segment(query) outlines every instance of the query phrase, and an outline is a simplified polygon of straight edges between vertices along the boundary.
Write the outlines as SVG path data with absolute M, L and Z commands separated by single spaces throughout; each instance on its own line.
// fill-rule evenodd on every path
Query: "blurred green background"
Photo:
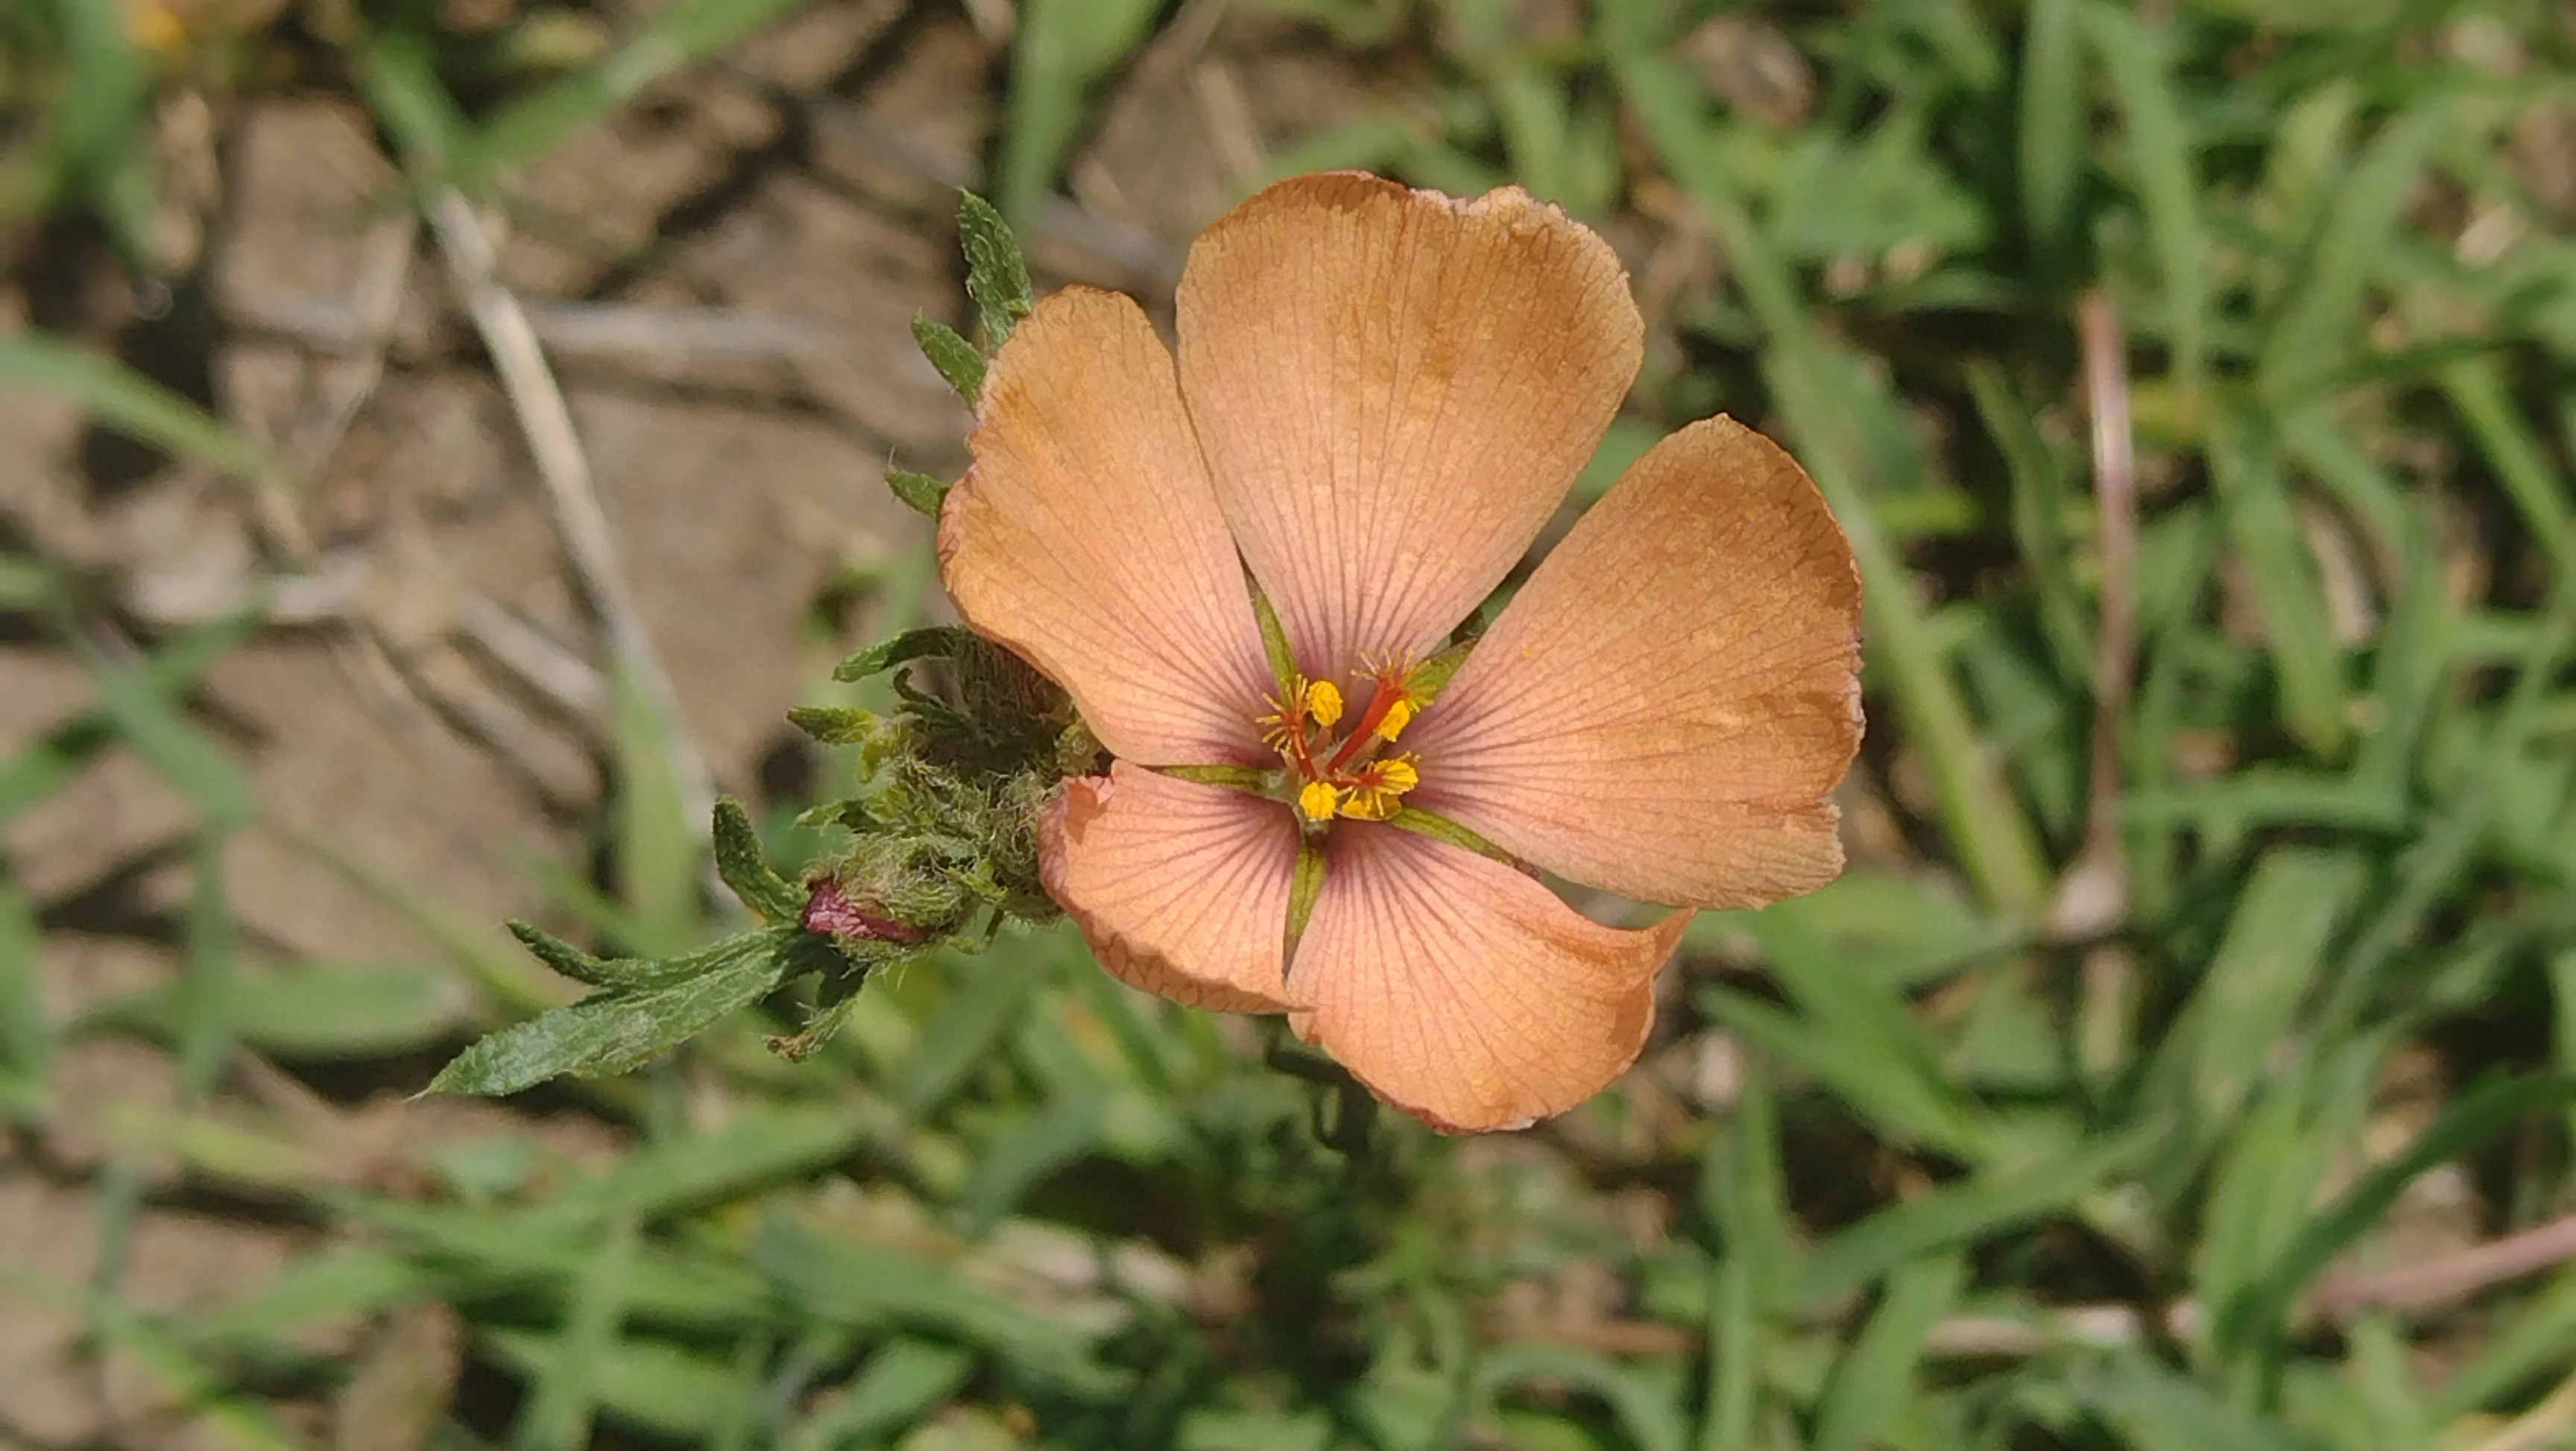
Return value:
M 1701 0 L 10 0 L 0 22 L 0 1446 L 63 1447 L 1390 1448 L 2513 1448 L 2576 1445 L 2576 895 L 2576 499 L 2576 10 L 2558 0 L 1976 0 L 1724 5 Z M 1644 1063 L 1607 1096 L 1531 1134 L 1445 1142 L 1264 1064 L 1270 1026 L 1182 1012 L 1115 987 L 1064 933 L 1027 934 L 872 985 L 848 1031 L 796 1067 L 762 1050 L 799 1004 L 770 1002 L 641 1073 L 489 1102 L 404 1099 L 468 1038 L 568 996 L 496 927 L 516 912 L 606 951 L 677 952 L 728 928 L 699 853 L 709 790 L 745 795 L 793 859 L 792 815 L 851 769 L 784 730 L 790 705 L 865 702 L 827 678 L 838 653 L 940 611 L 921 529 L 876 482 L 888 462 L 954 476 L 965 416 L 908 340 L 916 312 L 964 325 L 953 189 L 986 191 L 1018 225 L 1041 279 L 1125 287 L 1162 309 L 1190 234 L 1264 179 L 1355 165 L 1462 193 L 1516 180 L 1601 227 L 1626 257 L 1650 326 L 1648 370 L 1583 493 L 1675 423 L 1724 408 L 1790 443 L 1847 522 L 1869 579 L 1869 742 L 1844 799 L 1852 870 L 1815 898 L 1695 924 Z

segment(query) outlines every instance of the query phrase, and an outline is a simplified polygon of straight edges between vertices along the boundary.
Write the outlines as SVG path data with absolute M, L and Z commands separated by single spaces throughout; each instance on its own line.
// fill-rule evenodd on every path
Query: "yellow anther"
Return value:
M 1354 819 L 1377 821 L 1384 821 L 1401 807 L 1397 794 L 1362 785 L 1352 789 L 1342 807 L 1343 814 Z
M 1330 730 L 1344 714 L 1344 702 L 1338 687 L 1329 680 L 1316 680 L 1305 687 L 1303 701 L 1306 712 L 1320 725 Z
M 1299 791 L 1298 806 L 1308 820 L 1319 823 L 1332 819 L 1336 814 L 1341 802 L 1340 792 L 1330 784 L 1320 781 L 1311 781 Z
M 1400 696 L 1388 706 L 1376 729 L 1377 737 L 1393 743 L 1417 715 L 1419 709 L 1410 696 Z
M 1340 804 L 1342 814 L 1356 819 L 1385 820 L 1402 808 L 1400 798 L 1419 784 L 1419 772 L 1408 756 L 1373 763 L 1362 769 Z

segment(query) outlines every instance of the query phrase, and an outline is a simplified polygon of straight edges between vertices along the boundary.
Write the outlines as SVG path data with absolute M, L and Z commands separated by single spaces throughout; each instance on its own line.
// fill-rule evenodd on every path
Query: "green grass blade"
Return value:
M 2341 748 L 2350 730 L 2344 652 L 2333 637 L 2314 557 L 2301 534 L 2279 455 L 2260 419 L 2229 413 L 2218 418 L 2211 442 L 2211 472 L 2232 539 L 2261 612 L 2265 638 L 2289 726 L 2310 749 L 2329 756 Z
M 949 1401 L 965 1385 L 974 1367 L 974 1356 L 956 1348 L 921 1339 L 899 1337 L 872 1354 L 837 1399 L 819 1409 L 792 1430 L 783 1443 L 785 1451 L 835 1451 L 839 1448 L 893 1443 L 899 1433 L 921 1422 Z
M 1694 1451 L 1752 1451 L 1756 1444 L 1756 1428 L 1762 1363 L 1770 1345 L 1760 1314 L 1755 1274 L 1747 1255 L 1737 1250 L 1712 1261 L 1707 1337 L 1706 1388 Z
M 1900 1267 L 1890 1275 L 1879 1303 L 1847 1353 L 1838 1362 L 1818 1408 L 1809 1451 L 1862 1451 L 1876 1444 L 1902 1414 L 1934 1324 L 1948 1312 L 1965 1279 L 1965 1264 L 1957 1254 L 1943 1254 Z
M 2085 0 L 2078 17 L 2117 106 L 2151 243 L 2162 274 L 2161 314 L 2173 358 L 2172 371 L 2188 410 L 2200 396 L 2207 370 L 2209 266 L 2200 208 L 2197 154 L 2173 85 L 2171 26 L 2150 21 L 2108 0 Z
M 503 170 L 526 164 L 603 121 L 670 76 L 724 52 L 761 27 L 796 10 L 804 0 L 681 0 L 651 12 L 597 62 L 561 77 L 504 107 L 463 140 L 448 180 L 471 192 L 487 187 Z
M 2493 1077 L 2461 1094 L 2403 1152 L 2373 1167 L 2293 1241 L 2261 1280 L 2229 1304 L 2217 1307 L 2212 1329 L 2214 1342 L 2224 1354 L 2239 1355 L 2259 1345 L 2277 1345 L 2293 1301 L 2336 1254 L 2383 1220 L 2407 1185 L 2432 1166 L 2460 1157 L 2505 1132 L 2533 1112 L 2576 1104 L 2576 1078 L 2555 1075 L 2531 1078 Z
M 121 741 L 116 718 L 102 707 L 92 707 L 48 730 L 16 757 L 0 764 L 0 823 L 49 797 L 100 754 Z M 256 617 L 245 614 L 187 633 L 164 643 L 133 668 L 120 703 L 125 710 L 166 713 L 197 685 L 215 661 L 255 629 Z
M 1104 72 L 1123 61 L 1145 38 L 1162 7 L 1157 0 L 1025 0 L 1021 6 L 993 198 L 1001 213 L 1015 226 L 1026 230 L 1082 132 L 1088 89 Z
M 2281 316 L 2273 324 L 2257 365 L 2265 393 L 2286 405 L 2302 401 L 2350 367 L 2366 294 L 2422 169 L 2448 121 L 2449 105 L 2440 101 L 2421 104 L 2382 130 L 2345 178 Z
M 2360 901 L 2368 878 L 2364 862 L 2352 852 L 2286 846 L 2265 854 L 2255 865 L 2217 952 L 2202 975 L 2200 987 L 2168 1033 L 2150 1075 L 2152 1101 L 2210 1131 L 2231 1124 L 2266 1075 L 2329 967 L 2328 948 Z
M 245 483 L 296 489 L 296 477 L 284 462 L 183 397 L 118 362 L 40 334 L 0 335 L 0 388 L 18 388 L 70 398 L 99 423 L 175 456 L 191 458 Z
M 640 1231 L 632 1208 L 610 1215 L 594 1255 L 577 1283 L 560 1333 L 543 1364 L 512 1433 L 512 1451 L 577 1451 L 590 1444 L 592 1422 L 598 1406 L 602 1363 L 610 1356 L 626 1313 L 628 1280 L 632 1273 Z
M 1814 1248 L 1796 1274 L 1787 1297 L 1791 1306 L 1810 1307 L 1866 1286 L 1919 1257 L 1978 1242 L 2009 1229 L 2066 1212 L 2134 1171 L 2163 1145 L 2166 1134 L 2161 1125 L 2147 1125 L 2099 1138 L 2042 1163 L 1987 1170 L 1917 1198 L 1877 1212 Z
M 2072 260 L 2077 195 L 2090 160 L 2084 72 L 2077 16 L 2079 0 L 2033 0 L 2026 12 L 2020 80 L 2018 177 L 2023 226 L 2033 249 L 2046 265 L 2065 270 Z
M 706 929 L 699 896 L 702 870 L 700 829 L 691 816 L 672 747 L 686 724 L 665 717 L 622 671 L 614 689 L 613 739 L 617 765 L 616 823 L 620 893 L 635 940 L 624 945 L 637 956 L 666 959 L 689 951 L 703 939 Z

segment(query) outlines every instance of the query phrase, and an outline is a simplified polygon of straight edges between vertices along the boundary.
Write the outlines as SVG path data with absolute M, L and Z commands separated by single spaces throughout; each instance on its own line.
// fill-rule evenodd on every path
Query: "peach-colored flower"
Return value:
M 974 465 L 945 503 L 938 542 L 945 583 L 967 621 L 1061 682 L 1115 762 L 1107 776 L 1067 780 L 1042 821 L 1044 880 L 1110 971 L 1131 984 L 1207 1009 L 1278 1012 L 1387 1101 L 1449 1131 L 1518 1126 L 1581 1102 L 1635 1061 L 1653 1015 L 1652 984 L 1690 913 L 1626 931 L 1586 920 L 1519 863 L 1643 901 L 1689 908 L 1751 906 L 1818 888 L 1841 869 L 1831 790 L 1858 746 L 1858 579 L 1846 541 L 1808 477 L 1780 448 L 1722 416 L 1683 428 L 1647 453 L 1552 551 L 1436 695 L 1427 663 L 1528 549 L 1605 432 L 1640 364 L 1643 328 L 1616 257 L 1599 236 L 1515 188 L 1463 203 L 1360 174 L 1296 177 L 1257 194 L 1197 239 L 1178 293 L 1178 365 L 1133 300 L 1074 287 L 1043 300 L 992 361 L 971 440 Z M 1274 670 L 1246 568 L 1282 627 L 1294 669 Z M 1302 850 L 1324 867 L 1300 932 L 1289 929 Z

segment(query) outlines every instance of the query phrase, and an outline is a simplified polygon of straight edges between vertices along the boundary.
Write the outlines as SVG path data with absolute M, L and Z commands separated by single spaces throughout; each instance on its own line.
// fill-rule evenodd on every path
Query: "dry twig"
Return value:
M 711 771 L 681 712 L 677 692 L 645 625 L 637 600 L 620 564 L 612 530 L 597 495 L 594 477 L 564 399 L 523 306 L 499 280 L 493 240 L 463 195 L 452 189 L 441 189 L 429 202 L 429 218 L 530 447 L 573 572 L 606 631 L 612 656 L 650 707 L 668 723 L 672 769 L 691 821 L 703 828 L 715 801 Z
M 2423 1310 L 2454 1304 L 2492 1286 L 2576 1260 L 2576 1213 L 2445 1255 L 2390 1269 L 2334 1275 L 2319 1286 L 2312 1299 L 2318 1312 L 2331 1320 L 2346 1320 L 2366 1309 Z
M 2126 918 L 2131 907 L 2129 871 L 2120 819 L 2126 720 L 2136 663 L 2137 516 L 2134 448 L 2123 330 L 2109 297 L 2097 291 L 2082 298 L 2077 317 L 2091 430 L 2101 577 L 2096 638 L 2094 709 L 2090 743 L 2086 837 L 2076 860 L 2062 877 L 2050 913 L 2051 928 L 2061 939 L 2100 939 Z M 2094 940 L 2083 959 L 2079 1059 L 2097 1076 L 2115 1072 L 2126 1055 L 2130 1038 L 2127 1005 L 2134 973 L 2128 949 L 2114 941 Z

